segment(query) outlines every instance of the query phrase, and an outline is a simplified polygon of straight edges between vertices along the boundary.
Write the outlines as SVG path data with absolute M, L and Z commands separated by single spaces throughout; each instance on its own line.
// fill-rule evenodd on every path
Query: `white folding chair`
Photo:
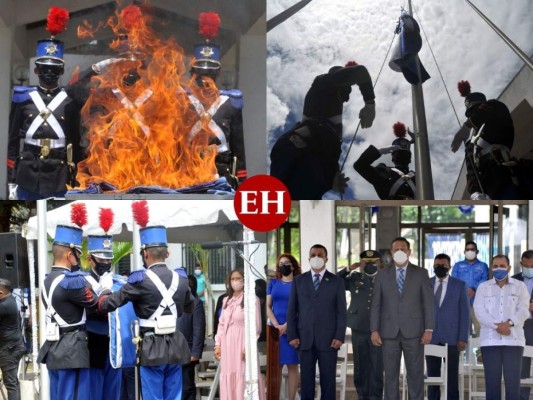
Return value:
M 480 341 L 479 337 L 472 338 L 471 337 L 469 341 L 468 346 L 468 356 L 469 362 L 468 366 L 469 384 L 469 400 L 478 399 L 485 399 L 486 397 L 485 391 L 480 390 L 479 381 L 484 379 L 484 368 L 482 363 L 478 363 L 477 358 L 476 350 L 480 348 Z
M 533 365 L 533 346 L 527 344 L 524 348 L 523 358 L 529 358 Z M 526 386 L 533 387 L 533 377 L 530 377 L 528 378 L 522 378 L 520 381 L 520 386 Z M 530 376 L 531 376 L 531 366 L 530 368 Z
M 424 381 L 424 388 L 425 398 L 427 398 L 427 394 L 428 386 L 439 386 L 441 391 L 440 398 L 444 400 L 447 400 L 447 394 L 448 380 L 447 375 L 448 343 L 443 346 L 439 345 L 428 344 L 424 346 L 424 356 L 426 357 L 431 356 L 441 358 L 441 367 L 439 376 L 431 377 L 427 376 L 427 368 L 426 371 Z
M 348 361 L 348 346 L 346 342 L 340 347 L 337 356 L 336 381 L 336 390 L 340 390 L 340 400 L 345 400 L 346 390 L 347 363 Z M 317 373 L 315 379 L 315 398 L 320 399 L 320 378 L 317 367 Z
M 459 353 L 459 366 L 458 370 L 459 376 L 459 383 L 458 381 L 459 389 L 459 400 L 464 400 L 465 386 L 465 352 L 464 350 Z

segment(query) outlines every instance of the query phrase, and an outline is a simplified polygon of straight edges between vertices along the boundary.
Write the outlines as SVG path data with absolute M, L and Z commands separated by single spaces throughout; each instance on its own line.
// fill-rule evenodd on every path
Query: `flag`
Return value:
M 412 84 L 424 83 L 430 77 L 420 61 L 421 76 L 422 78 L 421 83 L 417 73 L 416 60 L 419 52 L 422 46 L 422 42 L 419 25 L 413 17 L 403 10 L 396 31 L 398 37 L 389 62 L 390 68 L 398 72 L 402 72 L 406 80 Z

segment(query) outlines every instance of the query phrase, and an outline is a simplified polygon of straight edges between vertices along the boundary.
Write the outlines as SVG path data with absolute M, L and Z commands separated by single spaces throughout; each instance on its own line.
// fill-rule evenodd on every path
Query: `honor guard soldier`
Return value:
M 354 378 L 354 383 L 359 400 L 381 400 L 383 395 L 383 364 L 381 347 L 373 346 L 370 337 L 370 309 L 374 280 L 381 265 L 380 260 L 381 256 L 379 252 L 371 250 L 367 250 L 360 253 L 360 263 L 356 263 L 339 271 L 337 275 L 345 281 L 345 289 L 351 293 L 351 301 L 347 313 L 347 323 L 351 330 L 355 369 Z
M 457 86 L 461 96 L 465 97 L 465 114 L 467 120 L 456 134 L 453 140 L 451 148 L 453 152 L 457 151 L 464 140 L 465 146 L 465 151 L 467 175 L 467 185 L 471 200 L 498 199 L 515 199 L 526 198 L 519 195 L 519 184 L 516 171 L 517 161 L 510 154 L 514 141 L 514 127 L 511 115 L 506 105 L 495 99 L 487 100 L 483 93 L 471 92 L 469 81 L 460 81 Z
M 87 343 L 86 320 L 86 310 L 96 309 L 98 299 L 79 270 L 79 257 L 81 253 L 82 229 L 58 224 L 52 249 L 54 263 L 41 288 L 42 299 L 46 312 L 46 340 L 39 352 L 38 361 L 45 364 L 48 370 L 50 382 L 50 400 L 90 399 L 91 385 L 89 378 L 89 351 Z M 73 218 L 73 222 L 80 226 L 84 224 L 82 215 L 80 219 Z M 75 206 L 84 206 L 82 203 Z
M 8 165 L 9 199 L 32 200 L 53 197 L 63 197 L 67 189 L 67 185 L 75 185 L 76 164 L 81 158 L 79 109 L 63 89 L 59 87 L 59 78 L 64 72 L 63 43 L 53 37 L 64 30 L 69 16 L 66 10 L 53 7 L 49 10 L 47 30 L 53 35 L 51 39 L 38 41 L 37 56 L 35 60 L 35 71 L 39 79 L 39 87 L 15 87 L 9 124 Z
M 135 220 L 141 227 L 140 232 L 141 252 L 144 268 L 131 273 L 127 283 L 118 292 L 108 293 L 109 285 L 103 282 L 102 287 L 103 291 L 98 305 L 100 312 L 110 312 L 130 301 L 139 319 L 141 339 L 139 354 L 142 395 L 143 400 L 168 400 L 181 398 L 182 388 L 182 370 L 181 365 L 189 363 L 191 355 L 186 339 L 180 331 L 176 329 L 178 317 L 184 312 L 191 313 L 194 299 L 190 292 L 187 278 L 182 277 L 175 271 L 169 269 L 164 260 L 168 257 L 166 231 L 162 226 L 145 226 L 148 222 L 148 210 L 146 201 L 134 202 L 132 206 Z
M 375 96 L 370 75 L 365 67 L 351 60 L 343 67 L 334 65 L 327 73 L 316 76 L 305 98 L 302 120 L 279 138 L 273 147 L 270 155 L 271 161 L 270 174 L 281 180 L 287 187 L 293 200 L 319 200 L 327 192 L 332 189 L 342 193 L 347 180 L 339 170 L 338 163 L 341 151 L 343 129 L 342 120 L 343 104 L 349 101 L 352 85 L 358 85 L 365 103 L 359 114 L 362 129 L 371 127 L 375 116 Z
M 95 400 L 114 400 L 120 398 L 122 374 L 122 370 L 113 368 L 111 364 L 110 354 L 110 344 L 108 315 L 94 312 L 87 315 L 87 332 L 89 340 L 90 364 L 91 398 Z M 105 234 L 103 235 L 91 235 L 87 236 L 88 243 L 87 260 L 91 268 L 90 274 L 85 277 L 95 292 L 99 293 L 101 289 L 101 284 L 110 285 L 105 283 L 106 278 L 112 282 L 115 280 L 111 271 L 111 264 L 113 257 L 113 239 L 111 235 Z M 106 234 L 111 226 L 113 221 L 113 213 L 111 209 L 100 209 L 100 225 Z
M 242 113 L 243 105 L 243 96 L 240 90 L 234 89 L 218 91 L 215 85 L 221 69 L 221 51 L 218 45 L 209 41 L 216 36 L 219 28 L 220 20 L 218 13 L 211 12 L 199 14 L 199 33 L 206 39 L 206 43 L 195 45 L 193 51 L 194 58 L 190 72 L 192 76 L 189 99 L 199 119 L 191 130 L 191 136 L 195 135 L 207 121 L 210 130 L 216 135 L 217 155 L 215 161 L 219 177 L 225 177 L 231 186 L 235 187 L 247 177 Z
M 366 180 L 373 185 L 380 199 L 385 200 L 409 200 L 415 198 L 416 190 L 416 180 L 415 173 L 408 168 L 411 161 L 411 154 L 410 147 L 411 141 L 405 138 L 407 131 L 405 126 L 402 122 L 398 122 L 393 125 L 393 131 L 397 138 L 392 142 L 392 146 L 379 149 L 371 145 L 363 152 L 357 161 L 353 165 L 354 169 Z M 384 155 L 392 152 L 392 161 L 395 167 L 389 167 L 380 162 L 376 167 L 371 164 Z

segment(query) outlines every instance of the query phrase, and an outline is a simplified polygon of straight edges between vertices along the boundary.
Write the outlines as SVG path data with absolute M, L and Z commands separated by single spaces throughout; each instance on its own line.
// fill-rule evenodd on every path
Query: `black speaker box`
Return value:
M 26 239 L 22 237 L 20 233 L 11 233 L 0 233 L 0 277 L 9 280 L 14 288 L 18 288 L 29 287 L 29 268 L 28 263 Z

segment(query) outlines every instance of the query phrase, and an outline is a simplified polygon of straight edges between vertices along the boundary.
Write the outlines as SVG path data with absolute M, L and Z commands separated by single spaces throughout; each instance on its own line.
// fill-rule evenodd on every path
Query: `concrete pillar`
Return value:
M 309 270 L 308 256 L 310 247 L 315 244 L 322 244 L 328 251 L 328 256 L 327 269 L 335 274 L 337 268 L 336 264 L 335 229 L 335 201 L 320 200 L 322 201 L 300 201 L 300 226 L 301 248 L 301 262 L 302 272 Z
M 377 250 L 381 252 L 385 250 L 389 250 L 391 242 L 397 237 L 400 236 L 400 225 L 401 211 L 400 207 L 380 207 L 377 216 L 376 244 Z

